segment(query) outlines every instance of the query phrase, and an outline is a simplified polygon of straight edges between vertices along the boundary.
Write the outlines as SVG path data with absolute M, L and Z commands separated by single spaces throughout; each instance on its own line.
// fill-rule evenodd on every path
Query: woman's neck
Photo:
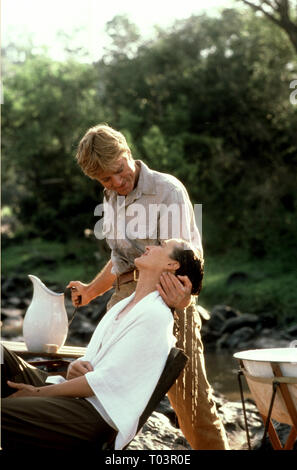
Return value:
M 133 301 L 136 303 L 138 302 L 147 295 L 152 292 L 156 290 L 156 286 L 159 281 L 161 273 L 156 272 L 144 271 L 142 270 L 139 274 L 139 276 L 136 289 L 135 294 Z

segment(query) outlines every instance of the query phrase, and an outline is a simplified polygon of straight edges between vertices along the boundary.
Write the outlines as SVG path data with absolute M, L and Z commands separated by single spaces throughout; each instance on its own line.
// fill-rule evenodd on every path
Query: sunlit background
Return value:
M 50 55 L 56 59 L 64 59 L 63 47 L 59 44 L 57 33 L 62 32 L 73 37 L 76 45 L 85 48 L 88 55 L 87 60 L 95 60 L 99 59 L 108 40 L 105 31 L 106 23 L 115 16 L 124 14 L 128 15 L 129 19 L 140 28 L 142 36 L 148 38 L 152 36 L 155 26 L 168 27 L 177 19 L 182 19 L 194 14 L 200 14 L 204 12 L 215 16 L 221 8 L 225 8 L 234 4 L 236 0 L 210 0 L 206 2 L 202 0 L 187 0 L 180 2 L 161 1 L 153 0 L 146 2 L 129 0 L 123 1 L 108 1 L 104 2 L 97 0 L 53 0 L 49 2 L 37 0 L 2 0 L 2 39 L 4 48 L 9 41 L 30 37 L 35 46 L 47 46 Z

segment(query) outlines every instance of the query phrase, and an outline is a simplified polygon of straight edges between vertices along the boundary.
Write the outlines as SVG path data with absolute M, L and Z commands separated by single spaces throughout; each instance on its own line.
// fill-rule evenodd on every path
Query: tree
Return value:
M 65 237 L 87 227 L 93 219 L 93 210 L 99 198 L 98 185 L 82 175 L 73 160 L 77 143 L 88 127 L 99 122 L 105 122 L 126 134 L 135 158 L 141 158 L 154 169 L 175 175 L 185 184 L 194 203 L 203 203 L 203 230 L 207 246 L 217 250 L 244 245 L 257 255 L 268 253 L 273 245 L 292 243 L 297 229 L 296 179 L 297 149 L 296 118 L 297 107 L 292 104 L 289 98 L 294 52 L 285 33 L 261 16 L 230 9 L 222 12 L 220 17 L 194 16 L 177 22 L 165 30 L 159 29 L 154 39 L 146 43 L 132 35 L 126 35 L 127 22 L 116 23 L 125 41 L 114 45 L 111 55 L 103 57 L 97 64 L 78 64 L 73 59 L 61 64 L 43 56 L 29 55 L 7 69 L 4 78 L 4 97 L 2 139 L 3 148 L 2 159 L 6 189 L 10 181 L 10 192 L 5 192 L 18 210 L 18 215 L 38 233 L 56 235 L 64 232 Z
M 93 209 L 98 202 L 97 188 L 92 181 L 82 176 L 81 171 L 76 164 L 74 158 L 78 142 L 87 129 L 96 123 L 104 120 L 104 112 L 98 97 L 98 76 L 93 66 L 69 60 L 65 62 L 57 62 L 47 57 L 28 53 L 24 61 L 8 65 L 4 77 L 4 104 L 2 110 L 2 146 L 3 190 L 5 200 L 29 232 L 38 236 L 60 238 L 70 235 L 92 224 Z
M 261 12 L 272 22 L 280 27 L 285 31 L 297 53 L 297 6 L 295 6 L 295 11 L 296 12 L 292 13 L 292 6 L 289 0 L 242 0 L 246 5 L 250 6 L 253 10 L 257 12 Z
M 116 15 L 113 19 L 108 22 L 107 23 L 105 28 L 106 32 L 109 37 L 111 42 L 110 46 L 105 48 L 106 52 L 105 59 L 108 57 L 112 59 L 118 59 L 122 57 L 131 57 L 136 54 L 139 38 L 140 40 L 140 34 L 138 28 L 135 24 L 130 21 L 127 15 Z
M 289 42 L 281 30 L 275 28 L 263 18 L 233 10 L 224 10 L 219 18 L 211 18 L 206 15 L 195 16 L 175 23 L 171 29 L 159 30 L 154 40 L 139 47 L 136 55 L 106 63 L 98 62 L 105 88 L 102 98 L 106 109 L 111 111 L 110 124 L 123 131 L 129 130 L 136 156 L 142 158 L 153 168 L 175 175 L 184 182 L 194 203 L 204 203 L 203 225 L 206 243 L 217 249 L 227 244 L 248 246 L 253 252 L 264 254 L 276 242 L 281 226 L 289 241 L 295 228 L 294 173 L 297 145 L 294 123 L 296 111 L 289 101 L 289 87 L 291 72 L 288 66 L 292 61 L 292 49 L 288 46 Z M 217 220 L 223 221 L 216 231 Z

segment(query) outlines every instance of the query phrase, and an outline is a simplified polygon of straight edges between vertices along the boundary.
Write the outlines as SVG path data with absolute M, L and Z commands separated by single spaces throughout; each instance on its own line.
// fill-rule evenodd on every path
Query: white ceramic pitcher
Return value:
M 58 349 L 64 345 L 68 332 L 68 319 L 64 303 L 64 293 L 56 293 L 47 288 L 41 280 L 36 276 L 32 275 L 28 275 L 33 284 L 33 297 L 31 303 L 26 312 L 23 325 L 23 332 L 24 340 L 29 351 L 36 352 L 49 352 L 51 348 Z

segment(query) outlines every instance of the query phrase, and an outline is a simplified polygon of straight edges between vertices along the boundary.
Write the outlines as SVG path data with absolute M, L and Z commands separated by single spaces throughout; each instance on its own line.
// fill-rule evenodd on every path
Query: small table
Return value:
M 85 347 L 69 346 L 63 346 L 55 352 L 45 352 L 41 351 L 33 352 L 28 350 L 26 345 L 24 342 L 8 341 L 1 340 L 1 344 L 11 351 L 12 351 L 24 359 L 30 364 L 36 367 L 43 368 L 52 374 L 50 375 L 66 375 L 66 372 L 71 360 L 77 359 L 85 354 L 86 349 Z M 34 360 L 34 358 L 43 358 L 48 360 L 37 359 L 39 360 Z
M 241 384 L 241 376 L 243 375 L 246 379 L 264 424 L 264 434 L 262 440 L 262 447 L 265 443 L 267 433 L 274 450 L 292 450 L 297 438 L 297 410 L 294 403 L 293 398 L 288 388 L 288 385 L 297 385 L 297 377 L 289 377 L 283 375 L 280 366 L 277 362 L 271 362 L 271 366 L 273 373 L 273 377 L 253 376 L 245 368 L 243 360 L 239 359 L 240 367 L 238 373 L 238 377 L 246 431 L 249 450 L 252 450 L 250 442 L 242 385 Z M 291 427 L 289 435 L 285 443 L 282 444 L 277 433 L 272 420 L 289 424 L 287 420 L 281 421 L 273 413 L 273 406 L 276 396 L 279 396 L 288 415 L 291 421 Z M 257 400 L 258 396 L 258 391 L 252 387 L 253 383 L 263 386 L 271 386 L 271 396 L 270 405 L 267 401 L 267 410 L 263 412 L 263 404 Z
M 86 349 L 85 347 L 69 346 L 63 346 L 59 348 L 57 352 L 42 352 L 44 351 L 37 352 L 33 352 L 28 350 L 26 344 L 23 342 L 9 341 L 5 341 L 1 340 L 1 344 L 17 354 L 21 357 L 26 358 L 34 356 L 35 357 L 47 357 L 52 359 L 69 358 L 73 358 L 75 359 L 81 357 L 85 354 Z

